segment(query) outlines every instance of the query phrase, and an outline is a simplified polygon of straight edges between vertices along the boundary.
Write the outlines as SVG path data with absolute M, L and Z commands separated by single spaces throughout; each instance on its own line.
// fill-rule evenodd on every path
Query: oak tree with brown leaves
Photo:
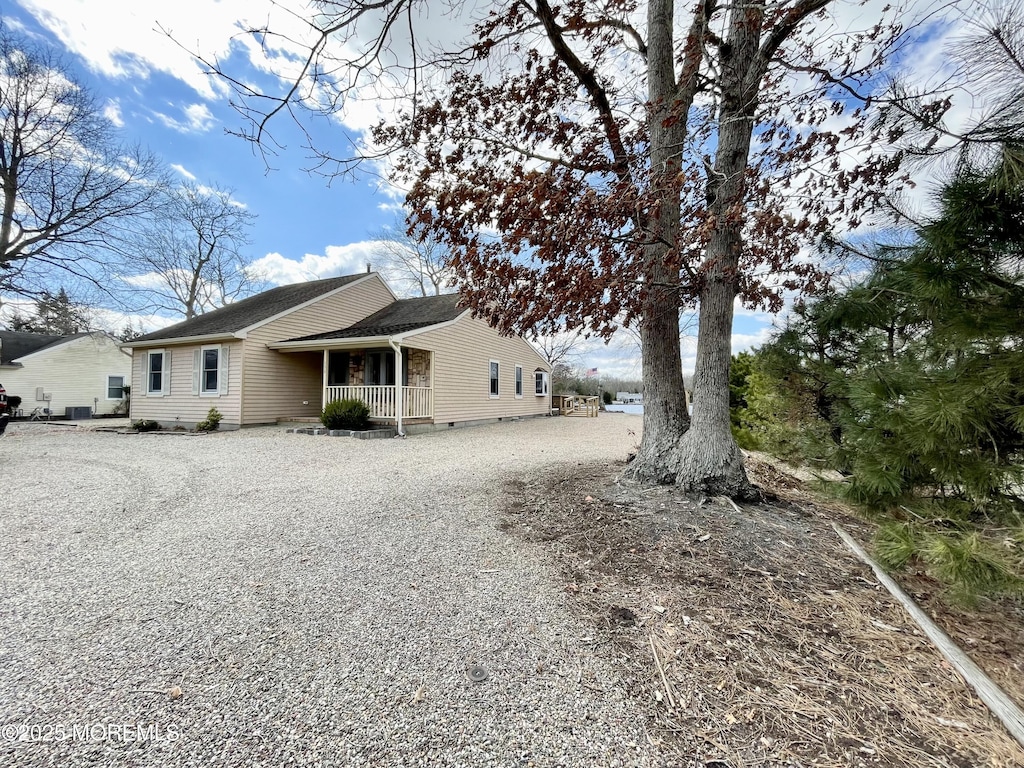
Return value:
M 677 484 L 689 491 L 742 497 L 751 493 L 740 451 L 731 437 L 728 388 L 734 301 L 778 311 L 787 291 L 812 292 L 828 278 L 826 266 L 807 256 L 816 241 L 859 225 L 898 176 L 900 160 L 884 125 L 856 94 L 880 95 L 882 66 L 903 41 L 899 9 L 837 0 L 693 0 L 677 12 L 671 0 L 500 0 L 470 25 L 463 46 L 428 36 L 428 28 L 452 30 L 464 21 L 459 3 L 447 8 L 450 24 L 438 25 L 437 7 L 418 0 L 319 2 L 304 70 L 282 94 L 257 93 L 236 79 L 237 106 L 249 120 L 244 136 L 272 149 L 272 118 L 301 104 L 314 111 L 341 112 L 358 98 L 404 95 L 403 106 L 373 130 L 372 141 L 339 153 L 315 146 L 322 172 L 353 172 L 362 161 L 387 159 L 394 182 L 406 188 L 411 230 L 443 242 L 470 307 L 505 333 L 584 328 L 607 337 L 624 324 L 640 327 L 645 403 L 642 444 L 628 473 L 642 480 Z M 700 308 L 692 418 L 685 408 L 678 326 L 682 308 Z M 268 41 L 274 29 L 252 30 Z

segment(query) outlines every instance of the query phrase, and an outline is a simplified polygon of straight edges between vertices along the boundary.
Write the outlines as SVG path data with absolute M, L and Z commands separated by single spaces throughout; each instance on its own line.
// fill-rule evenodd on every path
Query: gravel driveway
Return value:
M 637 706 L 624 692 L 610 653 L 571 612 L 557 572 L 536 551 L 496 529 L 504 480 L 566 462 L 581 466 L 623 457 L 639 441 L 640 416 L 604 414 L 598 419 L 539 419 L 391 440 L 367 441 L 285 434 L 280 427 L 211 435 L 120 435 L 31 425 L 12 429 L 0 442 L 0 553 L 0 765 L 649 766 L 659 764 Z M 466 674 L 473 665 L 485 669 L 488 679 L 473 683 Z

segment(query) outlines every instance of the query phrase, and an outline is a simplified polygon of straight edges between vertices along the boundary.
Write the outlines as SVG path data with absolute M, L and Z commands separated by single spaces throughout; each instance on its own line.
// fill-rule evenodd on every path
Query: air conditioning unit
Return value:
M 82 407 L 65 407 L 65 418 L 75 420 L 82 420 L 91 419 L 92 415 L 92 408 L 88 406 Z

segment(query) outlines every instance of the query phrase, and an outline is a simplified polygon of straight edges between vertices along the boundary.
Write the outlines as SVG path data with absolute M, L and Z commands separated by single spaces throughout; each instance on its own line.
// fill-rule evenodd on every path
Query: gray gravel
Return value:
M 498 531 L 502 480 L 567 461 L 581 464 L 623 457 L 639 441 L 640 417 L 610 413 L 597 419 L 538 419 L 394 440 L 371 441 L 286 434 L 280 426 L 213 435 L 119 435 L 36 425 L 15 427 L 0 441 L 0 553 L 0 765 L 657 766 L 638 704 L 624 693 L 615 660 L 583 619 L 575 618 L 556 572 L 539 551 Z M 466 670 L 478 664 L 490 674 L 485 682 L 470 682 Z

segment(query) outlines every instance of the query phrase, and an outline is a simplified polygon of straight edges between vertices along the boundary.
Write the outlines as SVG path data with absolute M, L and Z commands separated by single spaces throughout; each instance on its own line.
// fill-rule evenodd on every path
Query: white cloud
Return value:
M 170 168 L 171 168 L 185 178 L 190 181 L 194 181 L 198 178 L 195 175 L 179 164 L 170 164 Z
M 210 109 L 204 104 L 192 104 L 182 108 L 183 119 L 178 119 L 160 112 L 154 112 L 155 116 L 166 126 L 182 133 L 202 133 L 208 131 L 216 122 Z
M 283 285 L 335 276 L 365 272 L 367 263 L 374 264 L 378 257 L 376 253 L 377 241 L 363 241 L 341 246 L 327 246 L 323 255 L 313 254 L 306 254 L 299 260 L 288 258 L 279 253 L 270 253 L 251 263 L 250 267 L 270 283 L 274 285 Z
M 166 289 L 167 285 L 167 278 L 162 274 L 158 272 L 148 272 L 143 274 L 126 276 L 121 278 L 126 284 L 141 289 L 152 290 Z
M 152 314 L 125 313 L 106 309 L 93 309 L 92 318 L 95 327 L 115 335 L 119 335 L 124 328 L 129 327 L 143 333 L 149 333 L 180 322 L 181 318 L 170 318 Z
M 103 108 L 103 116 L 115 126 L 119 128 L 124 127 L 125 123 L 121 113 L 120 103 L 116 100 L 110 99 Z
M 201 66 L 185 47 L 195 47 L 212 56 L 228 54 L 230 37 L 237 32 L 239 20 L 249 15 L 257 19 L 265 15 L 269 2 L 207 2 L 203 0 L 180 0 L 174 3 L 149 4 L 125 0 L 104 0 L 100 11 L 96 2 L 88 0 L 20 0 L 20 4 L 57 37 L 93 71 L 106 77 L 146 79 L 155 71 L 163 72 L 187 84 L 204 99 L 212 100 L 226 94 L 227 88 L 223 83 L 204 74 Z M 174 35 L 174 40 L 162 31 L 161 27 Z
M 751 334 L 742 334 L 736 333 L 732 334 L 731 343 L 732 353 L 737 354 L 744 351 L 749 351 L 766 343 L 771 337 L 773 330 L 771 326 L 768 325 Z
M 148 333 L 178 322 L 180 318 L 168 318 L 153 314 L 128 313 L 99 307 L 90 307 L 87 312 L 90 325 L 93 329 L 104 331 L 118 336 L 122 330 L 128 326 L 143 333 Z M 0 326 L 6 325 L 15 314 L 27 317 L 35 314 L 36 305 L 34 301 L 13 296 L 0 296 Z

